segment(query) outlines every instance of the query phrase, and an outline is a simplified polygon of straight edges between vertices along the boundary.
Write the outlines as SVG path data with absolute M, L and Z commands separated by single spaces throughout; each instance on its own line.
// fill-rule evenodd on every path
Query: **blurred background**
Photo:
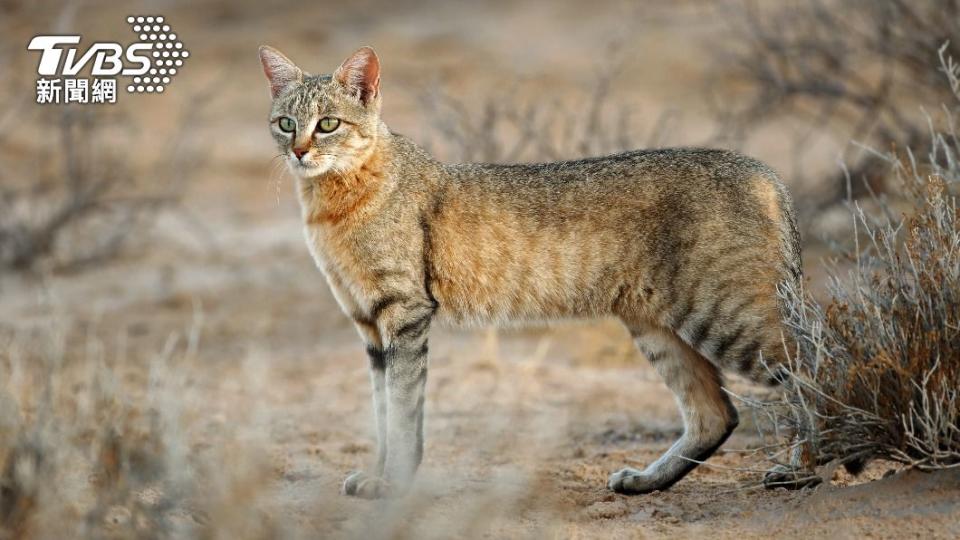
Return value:
M 361 515 L 369 503 L 335 497 L 338 484 L 349 470 L 368 466 L 373 446 L 364 349 L 305 250 L 293 187 L 268 133 L 269 91 L 255 52 L 262 43 L 278 48 L 310 73 L 330 72 L 358 46 L 373 45 L 382 61 L 383 117 L 388 124 L 446 160 L 518 162 L 554 160 L 656 146 L 717 146 L 741 150 L 774 166 L 791 189 L 800 213 L 810 287 L 821 291 L 825 249 L 851 233 L 845 202 L 885 193 L 884 174 L 868 148 L 927 150 L 929 127 L 951 91 L 936 72 L 942 45 L 960 36 L 960 3 L 950 0 L 707 0 L 417 1 L 261 2 L 249 1 L 0 1 L 0 376 L 4 485 L 26 485 L 21 494 L 0 499 L 0 515 L 9 531 L 40 536 L 62 527 L 88 534 L 104 528 L 118 535 L 232 530 L 241 536 L 383 533 L 538 536 L 552 532 L 600 536 L 611 527 L 647 527 L 649 532 L 684 536 L 707 527 L 759 535 L 791 494 L 741 491 L 725 502 L 715 495 L 754 481 L 749 452 L 718 456 L 727 469 L 701 469 L 669 493 L 650 499 L 615 500 L 603 490 L 607 474 L 625 464 L 643 465 L 664 450 L 683 429 L 671 397 L 615 322 L 508 331 L 437 329 L 432 333 L 424 494 L 374 521 Z M 34 34 L 80 34 L 84 41 L 132 42 L 127 15 L 163 15 L 192 54 L 162 95 L 120 94 L 116 105 L 37 105 L 37 52 L 25 49 Z M 755 445 L 747 425 L 727 447 Z M 757 507 L 762 517 L 736 521 L 736 515 Z M 17 476 L 25 459 L 32 484 Z

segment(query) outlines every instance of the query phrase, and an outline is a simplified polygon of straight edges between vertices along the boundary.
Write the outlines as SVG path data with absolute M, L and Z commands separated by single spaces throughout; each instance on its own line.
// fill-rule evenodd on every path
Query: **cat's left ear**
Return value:
M 346 59 L 335 72 L 333 76 L 338 81 L 352 94 L 356 96 L 364 105 L 368 105 L 379 96 L 380 70 L 380 63 L 377 55 L 371 47 L 366 46 L 359 49 Z
M 284 55 L 277 50 L 268 46 L 261 46 L 259 50 L 260 57 L 264 72 L 269 81 L 271 90 L 271 94 L 274 99 L 291 85 L 302 81 L 303 75 L 302 71 L 291 61 Z

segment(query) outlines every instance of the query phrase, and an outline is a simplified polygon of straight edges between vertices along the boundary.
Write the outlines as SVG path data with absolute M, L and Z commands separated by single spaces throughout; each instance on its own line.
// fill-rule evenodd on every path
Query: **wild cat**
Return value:
M 308 247 L 344 312 L 353 320 L 364 341 L 369 358 L 378 441 L 375 470 L 350 474 L 343 484 L 344 494 L 372 498 L 401 493 L 409 486 L 423 456 L 424 387 L 427 375 L 428 331 L 434 318 L 462 324 L 491 324 L 611 316 L 619 318 L 676 397 L 686 427 L 681 437 L 664 455 L 641 471 L 626 467 L 609 476 L 609 489 L 633 495 L 669 488 L 717 450 L 738 424 L 737 411 L 722 388 L 721 367 L 761 381 L 775 383 L 761 359 L 772 366 L 782 361 L 784 328 L 777 284 L 801 281 L 800 243 L 790 196 L 776 174 L 763 163 L 731 151 L 687 148 L 633 151 L 602 157 L 552 163 L 515 165 L 439 163 L 408 139 L 390 131 L 381 119 L 380 61 L 371 47 L 359 48 L 330 75 L 308 75 L 274 48 L 261 47 L 260 56 L 273 99 L 269 120 L 271 133 L 296 177 Z

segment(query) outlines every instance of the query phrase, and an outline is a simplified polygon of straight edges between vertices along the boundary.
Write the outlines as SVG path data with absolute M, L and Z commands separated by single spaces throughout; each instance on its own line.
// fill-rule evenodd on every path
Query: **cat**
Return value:
M 443 164 L 408 139 L 390 131 L 381 119 L 380 62 L 373 48 L 361 47 L 329 75 L 308 75 L 277 50 L 261 46 L 260 57 L 273 100 L 269 120 L 272 136 L 295 176 L 308 248 L 345 314 L 353 320 L 365 344 L 369 360 L 378 443 L 374 471 L 351 473 L 343 483 L 343 493 L 368 499 L 401 494 L 409 488 L 423 455 L 424 388 L 427 374 L 428 331 L 434 319 L 471 325 L 614 316 L 622 320 L 638 347 L 674 393 L 683 416 L 684 432 L 665 454 L 643 470 L 625 468 L 610 475 L 607 486 L 617 493 L 638 494 L 667 489 L 716 451 L 738 424 L 738 413 L 722 387 L 721 368 L 736 371 L 756 381 L 777 384 L 776 366 L 784 361 L 784 309 L 777 286 L 801 281 L 800 241 L 790 195 L 773 170 L 757 160 L 728 150 L 681 148 L 631 151 L 609 156 L 541 164 Z

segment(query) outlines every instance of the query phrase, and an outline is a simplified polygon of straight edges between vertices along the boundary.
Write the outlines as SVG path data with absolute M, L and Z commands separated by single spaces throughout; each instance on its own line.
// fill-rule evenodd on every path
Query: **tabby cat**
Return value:
M 273 95 L 269 123 L 273 139 L 295 175 L 308 247 L 342 308 L 361 334 L 369 357 L 378 440 L 377 460 L 372 473 L 352 472 L 342 486 L 345 494 L 370 498 L 402 493 L 410 484 L 423 456 L 424 389 L 427 373 L 428 331 L 434 318 L 457 324 L 479 325 L 612 316 L 622 321 L 643 353 L 676 396 L 686 426 L 680 439 L 645 470 L 625 468 L 609 476 L 608 488 L 620 493 L 637 494 L 666 489 L 715 452 L 738 424 L 737 412 L 722 387 L 720 368 L 736 371 L 757 381 L 777 383 L 768 366 L 782 362 L 784 331 L 777 284 L 801 280 L 800 244 L 790 197 L 775 173 L 760 161 L 727 150 L 683 148 L 632 151 L 603 157 L 539 164 L 446 164 L 437 161 L 410 140 L 389 130 L 381 119 L 380 61 L 371 47 L 359 48 L 330 75 L 308 75 L 274 48 L 262 47 L 259 55 Z

